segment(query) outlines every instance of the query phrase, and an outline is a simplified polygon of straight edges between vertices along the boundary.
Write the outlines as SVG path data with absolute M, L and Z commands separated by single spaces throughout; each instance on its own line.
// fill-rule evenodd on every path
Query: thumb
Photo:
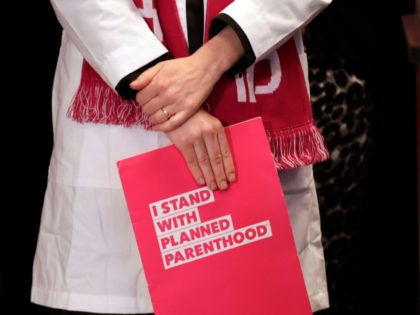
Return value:
M 140 90 L 147 86 L 152 80 L 160 70 L 162 67 L 161 63 L 158 64 L 148 69 L 138 76 L 135 80 L 130 83 L 130 87 L 135 90 Z

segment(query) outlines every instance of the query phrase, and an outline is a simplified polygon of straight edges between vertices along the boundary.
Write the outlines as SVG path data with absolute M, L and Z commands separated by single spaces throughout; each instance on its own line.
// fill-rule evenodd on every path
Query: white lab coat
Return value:
M 54 148 L 50 162 L 48 186 L 46 192 L 36 253 L 34 263 L 31 302 L 51 307 L 88 312 L 115 313 L 147 313 L 153 311 L 144 275 L 126 207 L 116 166 L 117 160 L 169 144 L 169 140 L 163 133 L 147 131 L 138 126 L 129 128 L 108 125 L 75 123 L 66 117 L 66 112 L 79 84 L 82 61 L 84 57 L 111 87 L 115 87 L 121 78 L 165 53 L 166 49 L 148 28 L 131 0 L 106 0 L 101 1 L 83 0 L 51 0 L 58 18 L 64 29 L 53 91 L 53 104 Z M 313 311 L 328 307 L 328 297 L 322 248 L 318 206 L 313 179 L 312 168 L 308 166 L 289 171 L 281 172 L 281 180 L 286 197 L 296 244 Z M 223 11 L 229 15 L 241 26 L 248 38 L 258 61 L 275 47 L 294 35 L 298 43 L 302 64 L 306 68 L 306 60 L 297 30 L 325 6 L 331 0 L 236 0 Z M 185 0 L 177 0 L 182 23 L 185 27 Z

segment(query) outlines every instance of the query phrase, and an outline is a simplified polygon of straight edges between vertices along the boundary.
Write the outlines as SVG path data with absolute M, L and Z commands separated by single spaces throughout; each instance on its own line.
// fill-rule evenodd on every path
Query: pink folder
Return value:
M 226 191 L 214 191 L 196 184 L 180 154 L 172 145 L 117 162 L 132 223 L 156 315 L 301 315 L 312 314 L 294 243 L 284 197 L 260 117 L 230 127 L 226 129 L 234 157 L 238 180 Z

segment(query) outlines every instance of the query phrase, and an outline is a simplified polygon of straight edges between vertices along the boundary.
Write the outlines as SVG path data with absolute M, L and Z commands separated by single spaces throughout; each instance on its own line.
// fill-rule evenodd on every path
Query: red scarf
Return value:
M 223 76 L 217 84 L 207 101 L 210 107 L 210 113 L 217 117 L 226 125 L 243 121 L 258 116 L 262 117 L 278 169 L 289 169 L 325 160 L 329 157 L 322 135 L 314 123 L 311 112 L 311 107 L 304 76 L 294 39 L 287 42 L 267 57 L 249 68 L 242 74 L 235 77 Z M 123 100 L 105 83 L 85 60 L 82 67 L 81 83 L 68 112 L 69 117 L 78 122 L 102 123 L 128 126 L 140 124 L 149 129 L 150 125 L 134 101 Z M 144 8 L 143 2 L 153 1 L 153 7 L 157 10 L 164 36 L 164 44 L 175 58 L 188 56 L 188 49 L 183 32 L 177 10 L 176 0 L 159 1 L 153 0 L 133 0 L 139 9 Z M 208 1 L 206 28 L 206 34 L 208 34 L 209 26 L 212 19 L 233 0 Z M 153 31 L 152 20 L 145 19 L 149 25 Z

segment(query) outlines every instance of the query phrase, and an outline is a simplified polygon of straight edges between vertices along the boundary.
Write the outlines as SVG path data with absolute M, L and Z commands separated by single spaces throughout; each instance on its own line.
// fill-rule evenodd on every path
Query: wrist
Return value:
M 199 49 L 194 55 L 202 59 L 206 70 L 214 74 L 219 78 L 238 61 L 244 55 L 244 49 L 239 38 L 234 30 L 229 26 L 227 26 L 219 33 Z

